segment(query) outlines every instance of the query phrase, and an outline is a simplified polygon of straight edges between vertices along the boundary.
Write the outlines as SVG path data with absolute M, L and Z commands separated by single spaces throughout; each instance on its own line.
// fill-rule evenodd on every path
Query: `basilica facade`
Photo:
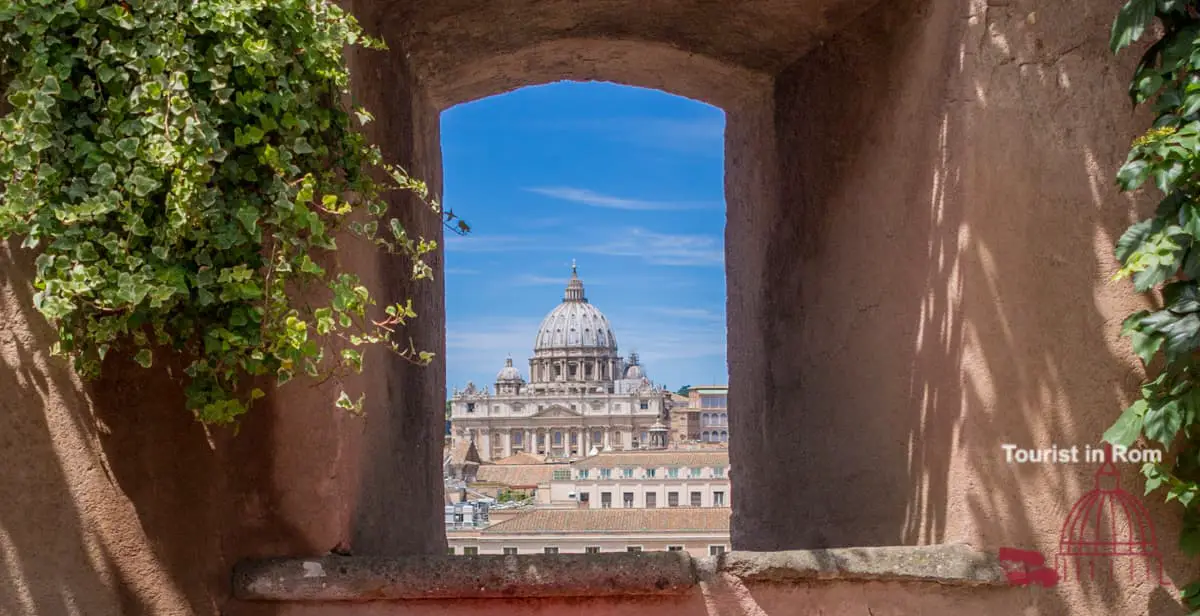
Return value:
M 451 399 L 452 438 L 455 443 L 474 442 L 482 461 L 493 461 L 519 453 L 535 454 L 551 460 L 570 460 L 604 451 L 667 448 L 669 436 L 668 402 L 671 394 L 649 380 L 635 353 L 626 358 L 619 356 L 616 338 L 606 316 L 586 299 L 583 285 L 574 266 L 561 303 L 544 318 L 534 340 L 534 353 L 530 359 L 528 381 L 508 358 L 493 387 L 468 384 L 464 390 L 454 389 Z

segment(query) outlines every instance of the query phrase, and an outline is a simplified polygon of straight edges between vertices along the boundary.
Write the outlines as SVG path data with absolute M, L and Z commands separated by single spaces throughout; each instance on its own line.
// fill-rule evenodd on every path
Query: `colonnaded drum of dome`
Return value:
M 636 351 L 622 357 L 612 323 L 589 299 L 574 261 L 561 301 L 544 317 L 536 333 L 527 379 L 508 356 L 493 383 L 451 390 L 444 474 L 446 488 L 445 523 L 452 554 L 575 553 L 642 550 L 687 551 L 697 556 L 723 553 L 729 546 L 730 482 L 727 386 L 693 386 L 675 393 L 651 380 Z

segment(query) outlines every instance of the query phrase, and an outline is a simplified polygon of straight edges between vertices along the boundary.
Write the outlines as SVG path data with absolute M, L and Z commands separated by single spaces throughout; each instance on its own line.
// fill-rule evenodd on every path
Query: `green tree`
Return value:
M 675 393 L 682 396 L 688 396 L 688 391 L 691 387 L 691 385 L 684 385 L 678 389 Z

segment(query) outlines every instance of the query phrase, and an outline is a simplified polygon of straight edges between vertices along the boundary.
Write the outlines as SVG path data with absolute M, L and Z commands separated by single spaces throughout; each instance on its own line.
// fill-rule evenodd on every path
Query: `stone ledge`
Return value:
M 234 592 L 238 599 L 264 601 L 338 601 L 550 597 L 580 597 L 685 594 L 694 586 L 696 576 L 689 555 L 677 552 L 491 556 L 415 556 L 390 558 L 328 556 L 311 559 L 279 559 L 242 563 L 235 569 Z
M 701 565 L 702 572 L 712 567 L 721 572 L 733 574 L 747 583 L 788 583 L 806 580 L 872 580 L 933 582 L 942 584 L 971 586 L 992 585 L 1000 586 L 1008 584 L 1003 570 L 994 555 L 977 551 L 965 545 L 950 545 L 849 548 L 771 552 L 733 552 L 725 555 L 719 563 Z
M 849 548 L 776 552 L 733 552 L 717 557 L 693 559 L 685 553 L 623 553 L 497 556 L 322 557 L 318 558 L 285 558 L 239 563 L 234 573 L 234 595 L 241 600 L 303 602 L 392 600 L 634 596 L 687 594 L 704 578 L 717 573 L 732 574 L 748 584 L 765 583 L 787 584 L 819 580 L 874 580 L 920 582 L 972 586 L 1004 586 L 1005 575 L 994 557 L 961 545 L 913 547 Z

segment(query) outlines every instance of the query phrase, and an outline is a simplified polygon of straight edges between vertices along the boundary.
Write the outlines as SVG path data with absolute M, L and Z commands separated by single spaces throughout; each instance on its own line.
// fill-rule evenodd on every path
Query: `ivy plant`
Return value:
M 0 0 L 0 79 L 8 105 L 0 120 L 0 238 L 16 238 L 23 248 L 37 251 L 34 305 L 57 329 L 56 351 L 71 358 L 78 373 L 95 378 L 107 354 L 125 352 L 146 368 L 167 353 L 184 356 L 187 407 L 205 424 L 231 423 L 265 393 L 247 384 L 269 377 L 282 384 L 299 375 L 327 377 L 361 369 L 366 345 L 382 345 L 417 363 L 429 363 L 431 355 L 399 341 L 398 330 L 415 315 L 410 300 L 381 306 L 357 275 L 337 266 L 337 239 L 366 241 L 410 258 L 415 280 L 432 274 L 423 257 L 437 248 L 434 242 L 409 235 L 384 200 L 388 190 L 409 191 L 419 206 L 449 226 L 454 214 L 442 212 L 424 184 L 386 162 L 358 129 L 371 114 L 349 105 L 349 75 L 343 53 L 348 46 L 383 47 L 382 42 L 365 36 L 352 16 L 326 0 Z M 337 406 L 360 411 L 362 401 L 342 391 Z
M 1115 278 L 1130 278 L 1137 292 L 1155 292 L 1161 309 L 1137 311 L 1124 321 L 1123 333 L 1130 338 L 1133 350 L 1145 365 L 1148 375 L 1136 399 L 1104 435 L 1105 441 L 1128 447 L 1142 437 L 1174 453 L 1168 461 L 1143 465 L 1147 494 L 1159 491 L 1182 507 L 1183 522 L 1180 548 L 1189 555 L 1200 555 L 1200 363 L 1196 360 L 1200 344 L 1200 13 L 1197 0 L 1128 0 L 1118 12 L 1111 33 L 1111 48 L 1116 53 L 1145 37 L 1158 20 L 1162 34 L 1147 48 L 1135 70 L 1129 92 L 1134 105 L 1149 105 L 1156 117 L 1151 128 L 1133 142 L 1128 158 L 1116 175 L 1120 190 L 1133 191 L 1149 182 L 1163 195 L 1154 215 L 1129 227 L 1117 242 L 1115 253 L 1122 267 Z M 1200 582 L 1184 587 L 1182 599 L 1200 616 Z

